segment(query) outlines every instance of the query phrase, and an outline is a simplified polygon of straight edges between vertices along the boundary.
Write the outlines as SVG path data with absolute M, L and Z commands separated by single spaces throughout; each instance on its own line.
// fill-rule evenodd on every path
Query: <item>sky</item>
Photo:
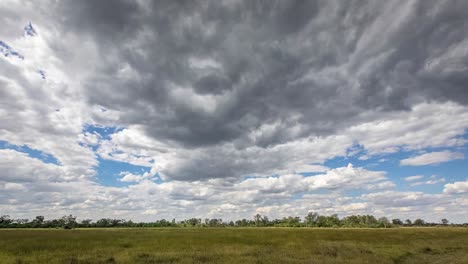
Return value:
M 311 211 L 326 215 L 368 214 L 404 219 L 422 218 L 436 223 L 444 217 L 455 223 L 468 222 L 468 64 L 468 1 L 432 1 L 428 0 L 390 1 L 153 1 L 95 0 L 33 1 L 1 0 L 0 6 L 0 213 L 17 218 L 31 218 L 40 215 L 51 218 L 72 214 L 80 219 L 121 218 L 137 221 L 196 218 L 249 219 L 257 213 L 273 218 L 304 216 Z

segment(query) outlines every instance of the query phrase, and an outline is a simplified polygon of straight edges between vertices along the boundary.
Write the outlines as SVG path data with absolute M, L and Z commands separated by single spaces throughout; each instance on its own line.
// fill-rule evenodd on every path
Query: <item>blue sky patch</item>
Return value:
M 97 168 L 97 182 L 103 185 L 109 186 L 120 187 L 128 186 L 133 183 L 126 182 L 122 182 L 119 180 L 123 177 L 119 173 L 125 172 L 129 172 L 133 174 L 142 174 L 151 171 L 149 167 L 134 165 L 128 163 L 110 160 L 103 159 L 100 157 L 98 157 L 99 165 Z
M 114 127 L 100 126 L 88 124 L 86 124 L 83 128 L 83 133 L 87 132 L 91 133 L 95 133 L 101 136 L 101 138 L 105 140 L 109 140 L 110 139 L 110 135 L 118 132 L 123 130 L 125 128 L 121 127 Z
M 36 149 L 33 149 L 25 145 L 21 146 L 15 145 L 10 143 L 6 141 L 0 140 L 0 149 L 11 149 L 16 151 L 25 153 L 32 158 L 35 158 L 40 160 L 45 163 L 49 163 L 57 165 L 60 165 L 58 160 L 52 155 Z
M 19 53 L 16 51 L 14 49 L 4 42 L 0 40 L 0 53 L 4 55 L 5 57 L 9 57 L 12 56 L 17 57 L 23 60 L 24 60 L 24 56 Z
M 35 27 L 33 27 L 31 22 L 29 22 L 29 24 L 24 27 L 24 31 L 27 36 L 36 36 L 37 34 L 36 30 L 33 28 Z

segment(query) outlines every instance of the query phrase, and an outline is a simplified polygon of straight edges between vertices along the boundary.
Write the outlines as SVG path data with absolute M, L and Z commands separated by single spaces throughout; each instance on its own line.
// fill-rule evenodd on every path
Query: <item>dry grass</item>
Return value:
M 138 229 L 120 229 L 32 230 L 0 230 L 0 263 L 167 263 L 351 263 L 468 263 L 468 228 L 406 228 L 384 229 L 330 229 L 296 228 L 226 228 Z

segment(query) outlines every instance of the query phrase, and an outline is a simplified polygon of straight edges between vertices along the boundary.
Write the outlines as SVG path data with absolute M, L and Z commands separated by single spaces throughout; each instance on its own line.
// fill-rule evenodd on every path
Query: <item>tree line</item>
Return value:
M 71 215 L 67 215 L 60 218 L 47 220 L 42 216 L 36 216 L 33 220 L 25 219 L 14 219 L 7 215 L 0 216 L 0 228 L 62 228 L 66 229 L 77 228 L 116 227 L 323 227 L 384 228 L 407 226 L 416 226 L 420 227 L 429 226 L 461 226 L 468 227 L 468 223 L 460 224 L 450 224 L 448 220 L 444 218 L 440 222 L 436 223 L 427 222 L 422 219 L 416 219 L 413 221 L 409 219 L 403 220 L 397 218 L 391 220 L 386 217 L 377 218 L 371 215 L 352 215 L 344 217 L 340 219 L 337 214 L 327 216 L 312 212 L 310 212 L 303 218 L 295 216 L 284 217 L 280 219 L 269 219 L 266 215 L 255 214 L 252 219 L 242 219 L 234 221 L 225 221 L 215 218 L 191 218 L 180 221 L 163 219 L 152 222 L 134 222 L 130 220 L 120 219 L 103 218 L 96 221 L 89 219 L 84 219 L 78 222 L 76 216 Z

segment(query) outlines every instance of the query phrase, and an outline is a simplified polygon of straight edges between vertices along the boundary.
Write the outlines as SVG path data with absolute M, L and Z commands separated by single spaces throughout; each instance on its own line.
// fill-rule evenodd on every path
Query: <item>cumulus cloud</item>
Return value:
M 428 152 L 400 161 L 403 166 L 421 166 L 465 158 L 461 150 L 466 144 L 465 132 L 468 127 L 468 96 L 466 92 L 468 61 L 468 3 L 460 1 L 356 2 L 330 1 L 215 1 L 211 2 L 137 1 L 49 1 L 25 3 L 9 0 L 0 2 L 0 40 L 23 57 L 0 55 L 0 140 L 19 146 L 25 146 L 51 155 L 59 162 L 51 165 L 14 150 L 0 150 L 0 209 L 10 212 L 28 212 L 50 202 L 56 213 L 71 210 L 91 215 L 96 212 L 132 215 L 134 210 L 150 215 L 187 215 L 200 212 L 233 216 L 245 216 L 257 210 L 279 214 L 317 209 L 323 212 L 384 212 L 389 201 L 394 201 L 393 212 L 428 212 L 425 206 L 436 205 L 449 211 L 453 206 L 444 197 L 430 194 L 397 192 L 399 187 L 389 173 L 351 167 L 335 168 L 325 162 L 338 157 L 357 157 L 364 162 L 378 156 L 381 163 L 390 162 L 383 156 L 401 152 Z M 123 162 L 149 168 L 147 173 L 120 172 L 115 178 L 131 185 L 120 188 L 98 185 L 99 160 Z M 445 184 L 444 195 L 460 192 L 463 182 Z M 105 135 L 86 130 L 92 126 L 120 128 Z M 442 180 L 412 177 L 405 178 L 407 182 L 430 184 Z M 346 192 L 352 188 L 368 194 L 359 197 L 350 197 Z M 18 192 L 33 193 L 31 200 L 18 196 Z M 388 200 L 369 192 L 383 190 Z M 34 28 L 34 34 L 23 33 L 25 26 Z M 328 192 L 323 197 L 313 192 L 318 190 Z M 159 176 L 163 183 L 154 183 L 155 175 Z M 433 152 L 433 148 L 452 149 Z
M 441 163 L 464 158 L 464 154 L 459 152 L 443 151 L 439 152 L 432 152 L 423 154 L 409 158 L 401 160 L 399 165 L 408 166 L 419 166 L 435 164 L 439 164 Z
M 0 149 L 0 154 L 2 158 L 0 160 L 0 180 L 3 181 L 15 183 L 28 182 L 33 182 L 43 180 L 58 181 L 67 179 L 66 172 L 63 167 L 52 164 L 44 164 L 41 160 L 29 157 L 27 154 L 13 150 L 5 149 Z M 71 179 L 75 175 L 70 175 Z
M 255 4 L 244 2 L 192 3 L 188 5 L 165 2 L 158 3 L 117 1 L 111 11 L 102 3 L 68 1 L 48 4 L 48 10 L 31 6 L 22 8 L 21 19 L 35 20 L 36 36 L 16 39 L 11 28 L 21 21 L 4 19 L 7 39 L 25 51 L 26 61 L 46 69 L 48 82 L 60 81 L 62 89 L 50 90 L 51 84 L 41 84 L 50 96 L 62 100 L 44 103 L 54 115 L 42 111 L 37 115 L 46 118 L 31 129 L 46 132 L 29 138 L 50 136 L 54 130 L 40 126 L 62 127 L 61 133 L 70 131 L 70 139 L 92 145 L 97 143 L 95 136 L 80 132 L 85 123 L 129 127 L 126 133 L 136 129 L 141 138 L 126 152 L 109 156 L 113 147 L 120 148 L 127 139 L 112 138 L 112 147 L 104 141 L 99 154 L 106 159 L 129 160 L 139 165 L 164 167 L 161 175 L 178 179 L 230 177 L 289 170 L 340 155 L 357 140 L 372 154 L 395 152 L 401 148 L 416 149 L 439 146 L 459 146 L 466 141 L 460 138 L 468 124 L 463 85 L 458 82 L 448 82 L 447 78 L 464 80 L 458 69 L 465 64 L 463 49 L 465 42 L 462 32 L 453 33 L 452 39 L 442 41 L 436 36 L 448 28 L 460 31 L 459 27 L 446 25 L 446 17 L 463 17 L 462 6 L 443 4 L 429 5 L 422 1 L 404 4 L 299 3 Z M 319 158 L 302 158 L 293 145 L 310 145 L 311 150 L 318 149 L 313 145 L 323 139 L 333 141 L 339 137 L 335 147 Z M 171 150 L 172 156 L 153 153 L 133 154 L 146 145 L 158 145 L 161 151 Z M 21 133 L 15 138 L 12 134 L 3 136 L 9 141 L 32 145 L 38 144 Z M 56 146 L 34 146 L 51 154 L 61 160 L 73 155 L 57 153 Z M 5 18 L 17 13 L 18 2 L 1 7 Z M 257 162 L 259 168 L 250 168 L 252 157 L 276 155 L 269 161 Z M 87 175 L 96 163 L 91 152 L 80 156 L 88 155 Z M 417 10 L 427 10 L 432 14 L 433 20 L 429 21 L 419 16 Z M 281 157 L 275 149 L 282 149 L 293 157 Z M 19 118 L 10 116 L 15 124 L 30 122 Z M 400 14 L 390 28 L 382 26 L 395 19 L 394 13 Z M 22 75 L 28 75 L 30 71 L 15 66 Z M 409 24 L 417 34 L 405 34 Z M 14 90 L 34 90 L 23 84 Z M 450 122 L 446 116 L 458 116 L 458 122 Z M 75 152 L 80 148 L 71 142 L 62 146 L 72 146 Z M 424 47 L 415 46 L 415 38 L 424 43 Z M 80 56 L 74 53 L 79 38 Z M 435 71 L 444 66 L 445 76 Z M 9 82 L 15 82 L 20 78 L 17 73 Z M 449 53 L 443 53 L 450 47 L 458 47 Z M 63 120 L 76 121 L 65 126 Z M 235 162 L 220 161 L 219 156 Z M 441 95 L 439 87 L 448 87 Z M 19 101 L 19 95 L 7 101 Z M 435 135 L 431 141 L 421 139 Z M 349 27 L 343 28 L 337 26 L 344 23 Z M 371 44 L 374 38 L 382 42 Z M 50 139 L 48 143 L 64 140 Z M 408 57 L 412 50 L 416 56 Z
M 91 12 L 82 12 L 87 19 L 107 26 L 93 27 L 80 24 L 79 30 L 94 36 L 119 63 L 115 64 L 104 58 L 98 62 L 104 73 L 84 81 L 90 102 L 121 112 L 121 122 L 128 124 L 141 124 L 149 135 L 163 141 L 172 140 L 186 147 L 221 145 L 225 142 L 234 142 L 237 148 L 244 149 L 250 146 L 269 147 L 312 135 L 326 135 L 365 121 L 374 121 L 377 115 L 371 113 L 406 112 L 418 103 L 435 100 L 442 103 L 448 100 L 463 104 L 467 102 L 462 83 L 463 75 L 458 69 L 466 67 L 465 60 L 454 59 L 467 56 L 462 51 L 465 44 L 463 36 L 442 42 L 437 34 L 444 34 L 446 17 L 463 16 L 455 5 L 445 4 L 430 5 L 425 2 L 420 1 L 409 4 L 386 3 L 356 5 L 339 3 L 307 4 L 292 2 L 273 5 L 223 2 L 211 5 L 191 3 L 188 7 L 173 3 L 148 4 L 146 12 L 135 15 L 143 7 L 133 3 L 127 12 L 101 10 L 105 13 L 112 12 L 113 16 L 99 16 Z M 90 2 L 76 4 L 78 10 L 101 9 Z M 426 10 L 433 18 L 430 22 L 419 16 L 418 10 Z M 454 46 L 461 47 L 451 55 L 440 52 Z M 121 77 L 121 72 L 128 69 L 136 73 L 130 77 Z M 74 29 L 78 23 L 70 18 L 68 26 Z M 145 52 L 134 57 L 127 50 Z M 445 66 L 445 76 L 434 69 Z M 459 82 L 448 82 L 446 78 L 461 78 Z M 298 15 L 299 10 L 309 10 L 304 14 Z M 223 17 L 222 23 L 213 13 Z M 441 87 L 447 87 L 444 93 L 439 92 Z M 348 25 L 344 28 L 338 27 L 343 23 Z M 413 34 L 406 34 L 410 27 Z M 112 39 L 120 40 L 112 45 Z M 424 43 L 422 48 L 415 43 Z M 154 49 L 145 49 L 150 44 Z
M 119 173 L 120 176 L 122 176 L 119 180 L 123 182 L 140 182 L 144 180 L 150 180 L 154 178 L 154 172 L 146 172 L 142 174 L 134 174 L 127 171 Z
M 350 166 L 328 170 L 324 173 L 312 176 L 292 174 L 275 177 L 259 177 L 229 182 L 219 179 L 196 181 L 173 181 L 157 183 L 146 179 L 139 179 L 135 184 L 119 188 L 99 185 L 88 180 L 57 182 L 49 179 L 51 171 L 46 171 L 42 177 L 14 182 L 4 178 L 0 179 L 0 209 L 20 217 L 47 212 L 45 217 L 56 217 L 68 213 L 74 213 L 83 218 L 115 217 L 139 220 L 150 220 L 155 218 L 220 217 L 227 219 L 250 218 L 253 213 L 260 212 L 273 217 L 281 217 L 285 215 L 295 215 L 302 216 L 309 211 L 316 211 L 322 214 L 330 214 L 337 213 L 341 215 L 370 213 L 380 215 L 423 215 L 430 211 L 431 206 L 444 207 L 449 211 L 463 203 L 463 200 L 453 200 L 441 194 L 425 194 L 421 192 L 399 192 L 395 190 L 387 190 L 395 187 L 385 173 Z M 23 162 L 28 162 L 37 171 L 59 167 L 54 164 L 46 164 L 19 152 L 13 154 L 23 156 Z M 359 197 L 352 197 L 348 193 L 354 190 L 379 192 L 365 194 Z M 6 165 L 2 165 L 2 171 L 12 171 L 17 164 L 12 163 L 10 168 Z M 463 217 L 449 214 L 454 221 Z M 26 190 L 29 195 L 23 195 Z
M 461 181 L 457 182 L 446 184 L 444 189 L 443 192 L 449 194 L 456 194 L 467 193 L 468 191 L 468 181 Z

